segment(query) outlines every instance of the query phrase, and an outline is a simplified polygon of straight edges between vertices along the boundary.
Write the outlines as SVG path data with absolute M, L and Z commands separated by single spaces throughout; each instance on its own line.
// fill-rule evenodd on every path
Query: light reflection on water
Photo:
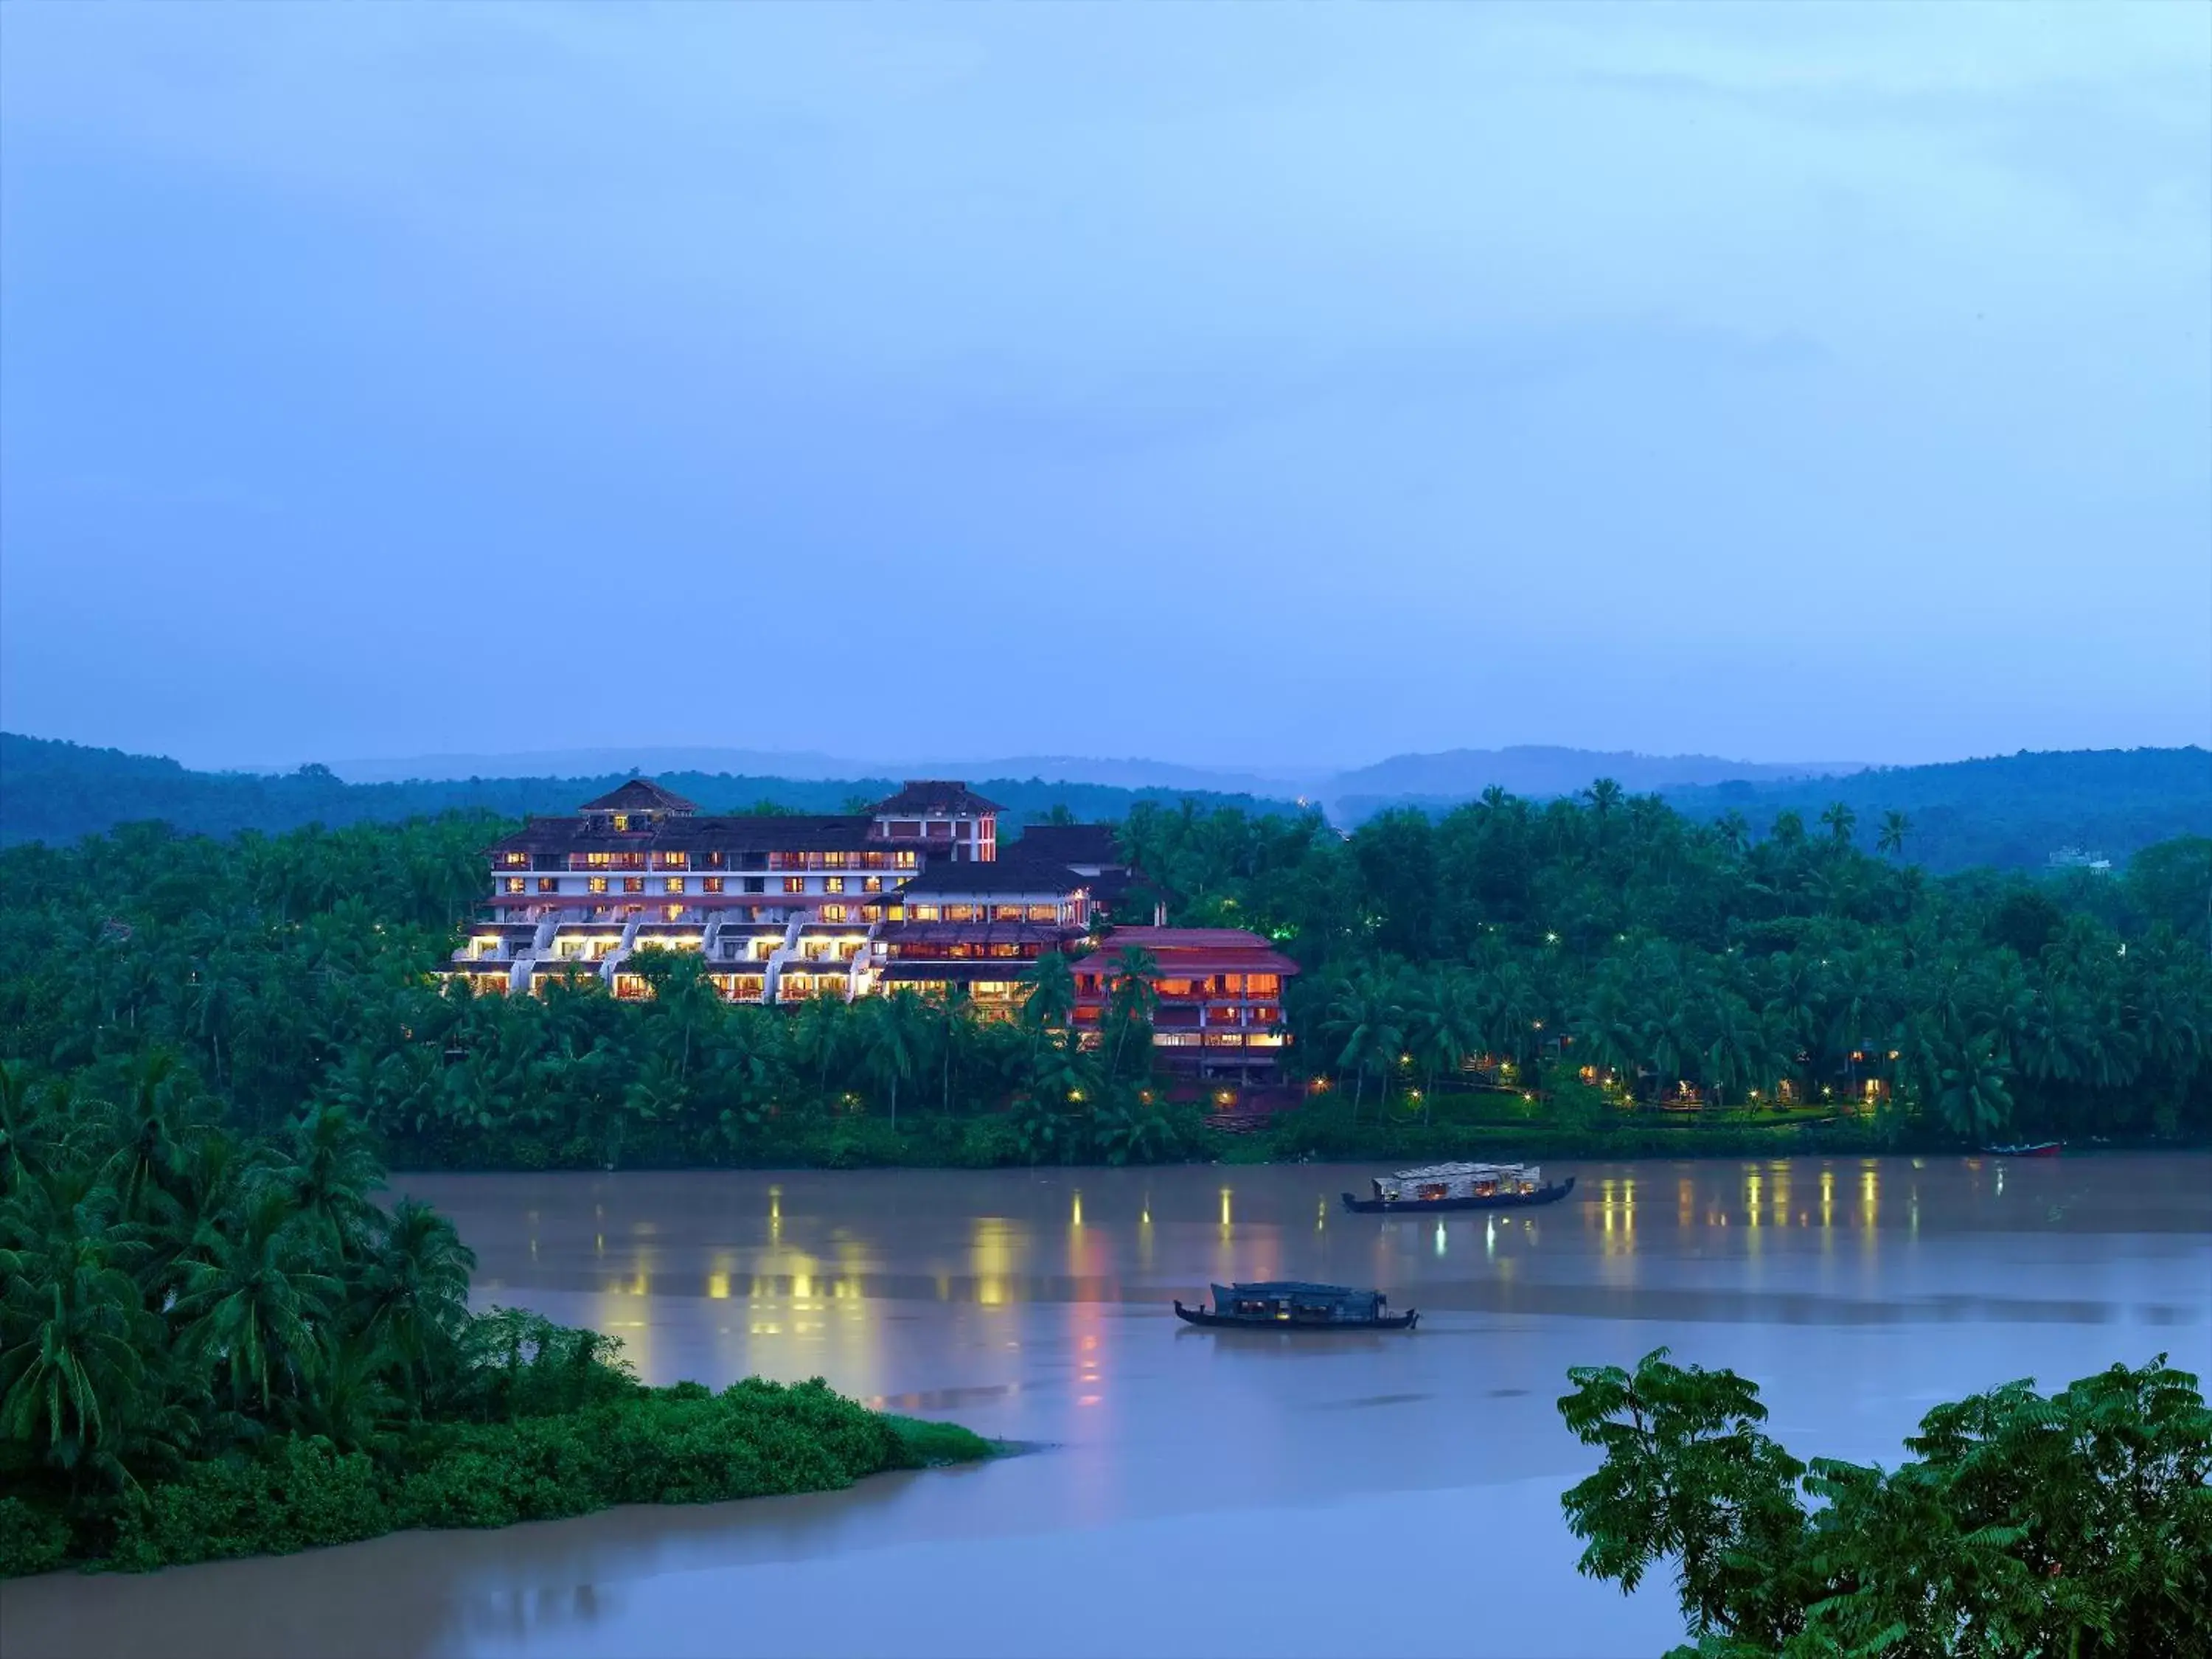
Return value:
M 1066 1629 L 1089 1651 L 1191 1650 L 1188 1607 L 1148 1589 L 1252 1561 L 1314 1559 L 1395 1600 L 1532 1610 L 1487 1635 L 1504 1651 L 1650 1652 L 1680 1633 L 1664 1595 L 1627 1601 L 1574 1576 L 1557 1493 L 1587 1462 L 1555 1417 L 1568 1364 L 1626 1361 L 1664 1342 L 1687 1361 L 1735 1366 L 1760 1381 L 1783 1439 L 1798 1451 L 1894 1460 L 1898 1438 L 1934 1401 L 2023 1374 L 2052 1382 L 2166 1349 L 2184 1366 L 2212 1372 L 2203 1289 L 2212 1269 L 2212 1159 L 2111 1158 L 1990 1168 L 1984 1161 L 1832 1160 L 1589 1166 L 1568 1202 L 1539 1212 L 1404 1218 L 1346 1215 L 1334 1196 L 1375 1171 L 1315 1168 L 410 1177 L 398 1185 L 453 1213 L 500 1300 L 618 1334 L 645 1379 L 823 1376 L 855 1395 L 1055 1449 L 972 1471 L 873 1480 L 851 1492 L 685 1511 L 635 1510 L 498 1534 L 419 1534 L 280 1561 L 228 1564 L 140 1579 L 42 1581 L 9 1589 L 9 1659 L 49 1652 L 313 1653 L 340 1630 L 392 1653 L 772 1651 L 1037 1651 Z M 1166 1304 L 1203 1299 L 1211 1280 L 1292 1277 L 1373 1285 L 1424 1316 L 1418 1335 L 1295 1336 L 1180 1328 Z M 1295 1599 L 1201 1644 L 1218 1651 L 1343 1650 L 1372 1637 Z M 866 1549 L 871 1595 L 840 1591 L 848 1553 Z

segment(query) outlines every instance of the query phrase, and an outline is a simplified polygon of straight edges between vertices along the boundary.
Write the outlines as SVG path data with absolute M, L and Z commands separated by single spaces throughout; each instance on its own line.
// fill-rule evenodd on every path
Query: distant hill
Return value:
M 630 775 L 628 769 L 593 775 L 447 779 L 351 784 L 319 764 L 282 774 L 193 772 L 170 760 L 0 732 L 0 845 L 30 841 L 64 843 L 127 821 L 161 820 L 186 832 L 228 836 L 246 830 L 275 833 L 314 822 L 331 826 L 368 821 L 392 821 L 453 810 L 486 810 L 507 817 L 565 813 Z M 1121 817 L 1139 798 L 1174 802 L 1191 795 L 1208 806 L 1231 805 L 1254 811 L 1294 811 L 1288 799 L 1172 788 L 1139 790 L 1092 784 L 969 775 L 970 783 L 1007 809 L 1010 832 L 1023 821 L 1062 807 L 1080 821 Z M 797 811 L 836 811 L 891 793 L 897 781 L 886 776 L 825 779 L 663 769 L 660 781 L 713 811 L 739 811 L 766 800 Z
M 2053 852 L 2069 848 L 2103 854 L 2118 862 L 2146 846 L 2180 835 L 2212 835 L 2212 750 L 2191 748 L 2033 752 L 1915 767 L 1874 769 L 1842 778 L 1770 783 L 1739 782 L 1663 791 L 1669 802 L 1689 815 L 1709 819 L 1735 809 L 1760 831 L 1783 810 L 1796 810 L 1817 833 L 1816 814 L 1839 800 L 1857 814 L 1857 841 L 1871 847 L 1882 811 L 1899 810 L 1911 820 L 1907 856 L 1940 873 L 1982 865 L 2012 869 L 2046 866 Z
M 1902 811 L 1911 822 L 1905 855 L 1938 874 L 1981 866 L 2010 869 L 2047 868 L 2052 854 L 2070 847 L 2120 860 L 2144 847 L 2181 834 L 2212 835 L 2212 751 L 2191 748 L 2035 752 L 1921 766 L 1859 769 L 1838 775 L 1668 780 L 1663 769 L 1679 763 L 1635 756 L 1604 757 L 1577 750 L 1498 751 L 1553 757 L 1523 769 L 1518 795 L 1553 796 L 1584 789 L 1598 775 L 1612 776 L 1632 793 L 1656 793 L 1688 816 L 1709 821 L 1732 811 L 1741 813 L 1755 834 L 1764 834 L 1781 811 L 1796 811 L 1816 834 L 1818 813 L 1840 800 L 1856 814 L 1858 843 L 1872 847 L 1884 811 Z M 1328 805 L 1335 821 L 1353 824 L 1389 808 L 1410 807 L 1438 815 L 1478 795 L 1476 789 L 1334 797 Z M 1419 768 L 1408 767 L 1386 775 L 1420 778 Z M 1678 757 L 1686 769 L 1705 763 L 1698 757 Z
M 1585 788 L 1598 776 L 1612 777 L 1631 793 L 1649 793 L 1684 786 L 1717 784 L 1732 781 L 1778 781 L 1855 773 L 1865 769 L 1863 762 L 1749 763 L 1701 755 L 1655 756 L 1536 745 L 1518 745 L 1493 750 L 1460 749 L 1436 753 L 1399 755 L 1364 768 L 1338 773 L 1328 780 L 1322 793 L 1334 815 L 1356 822 L 1388 805 L 1440 804 L 1474 799 L 1492 786 L 1532 799 L 1554 797 Z

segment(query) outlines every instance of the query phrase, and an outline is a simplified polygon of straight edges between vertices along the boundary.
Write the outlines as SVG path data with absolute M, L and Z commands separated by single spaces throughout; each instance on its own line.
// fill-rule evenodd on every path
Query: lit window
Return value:
M 587 868 L 605 869 L 610 866 L 611 855 L 605 851 L 586 853 L 586 864 Z
M 871 893 L 878 893 L 883 890 L 883 878 L 879 876 L 870 876 L 864 878 L 863 887 L 865 891 Z
M 507 866 L 512 868 L 523 867 L 527 864 L 528 853 L 520 851 L 507 851 L 502 854 L 502 863 Z
M 895 850 L 894 861 L 896 868 L 908 869 L 917 867 L 918 855 L 915 850 L 911 848 L 902 848 Z
M 505 890 L 511 894 L 520 894 L 526 890 L 526 884 L 525 878 L 519 877 L 507 878 L 505 885 Z
M 1032 922 L 1052 923 L 1058 920 L 1056 907 L 1048 904 L 1036 904 L 1027 907 L 1027 920 Z
M 842 904 L 829 904 L 822 907 L 821 916 L 825 921 L 843 922 L 848 919 L 848 907 Z
M 824 878 L 823 890 L 829 893 L 836 894 L 842 893 L 845 890 L 845 878 L 840 876 Z M 842 855 L 831 854 L 834 859 Z
M 1021 921 L 1024 918 L 1024 908 L 1018 904 L 1001 904 L 993 908 L 992 917 L 994 921 Z
M 784 878 L 783 890 L 787 894 L 799 894 L 805 892 L 805 879 L 802 877 L 792 876 Z
M 939 920 L 939 907 L 929 904 L 914 904 L 908 907 L 908 919 L 916 921 L 935 921 Z
M 967 922 L 982 920 L 981 907 L 967 904 L 951 904 L 944 907 L 944 919 L 949 921 Z
M 629 826 L 629 818 L 628 814 L 614 814 L 612 819 L 612 827 L 617 832 L 627 832 Z
M 539 878 L 537 884 L 537 890 L 542 894 L 550 894 L 557 893 L 559 887 L 557 879 L 550 877 L 544 877 Z
M 679 877 L 671 877 L 664 880 L 664 892 L 670 894 L 683 894 L 685 890 L 685 878 Z
M 587 878 L 587 890 L 593 894 L 605 894 L 609 890 L 608 878 L 603 876 L 595 876 Z
M 703 891 L 712 894 L 719 894 L 724 890 L 723 878 L 720 877 L 708 877 L 703 878 Z
M 646 886 L 643 878 L 636 877 L 626 877 L 623 883 L 623 892 L 628 893 L 642 893 Z
M 676 903 L 665 906 L 665 914 L 666 921 L 672 922 L 678 921 L 682 916 L 684 907 Z

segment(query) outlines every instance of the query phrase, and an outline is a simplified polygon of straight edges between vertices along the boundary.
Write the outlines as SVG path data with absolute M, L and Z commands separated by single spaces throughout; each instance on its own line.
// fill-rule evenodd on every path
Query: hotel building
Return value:
M 715 987 L 727 1000 L 787 1005 L 828 994 L 848 1000 L 901 988 L 965 997 L 982 1013 L 1011 1014 L 1025 999 L 1035 960 L 1054 951 L 1073 957 L 1079 993 L 1074 1023 L 1095 1047 L 1117 974 L 1110 960 L 1124 945 L 1140 945 L 1158 958 L 1154 1040 L 1163 1070 L 1188 1078 L 1261 1085 L 1273 1081 L 1284 1042 L 1280 989 L 1297 966 L 1252 933 L 1218 929 L 1119 928 L 1089 957 L 1099 887 L 1118 892 L 1131 878 L 1103 826 L 1036 826 L 1000 856 L 996 805 L 953 781 L 916 781 L 860 814 L 714 816 L 652 781 L 635 777 L 564 817 L 534 818 L 489 849 L 493 892 L 447 970 L 484 993 L 527 994 L 561 976 L 596 975 L 620 999 L 651 994 L 632 959 L 645 946 L 699 953 Z M 1079 867 L 1044 854 L 1057 850 L 1080 859 Z

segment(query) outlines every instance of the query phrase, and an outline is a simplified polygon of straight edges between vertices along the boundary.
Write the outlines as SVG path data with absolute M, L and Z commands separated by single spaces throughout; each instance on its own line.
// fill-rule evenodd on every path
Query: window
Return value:
M 1245 975 L 1245 990 L 1248 996 L 1256 997 L 1264 996 L 1273 997 L 1279 993 L 1279 976 L 1273 974 L 1252 974 Z
M 845 878 L 841 876 L 825 877 L 823 884 L 823 890 L 828 893 L 839 894 L 844 892 L 846 884 Z
M 805 879 L 802 877 L 792 876 L 784 878 L 783 891 L 788 894 L 799 894 L 805 892 Z
M 661 868 L 681 869 L 688 868 L 688 854 L 679 851 L 661 853 L 655 855 L 655 861 Z
M 908 919 L 915 921 L 935 921 L 940 919 L 939 907 L 930 904 L 914 904 L 908 907 Z
M 821 914 L 823 920 L 826 921 L 842 922 L 847 921 L 848 916 L 848 907 L 841 903 L 826 905 L 822 908 Z
M 1058 921 L 1057 907 L 1048 904 L 1032 904 L 1027 908 L 1027 920 L 1032 922 L 1050 924 Z
M 635 877 L 626 877 L 623 881 L 623 892 L 628 893 L 642 893 L 645 884 L 641 878 Z
M 554 894 L 559 892 L 559 884 L 556 878 L 544 876 L 538 880 L 537 890 L 540 894 Z
M 860 860 L 865 868 L 879 869 L 884 867 L 885 863 L 885 854 L 878 850 L 870 850 L 860 855 Z
M 505 883 L 505 890 L 511 894 L 520 894 L 526 890 L 526 884 L 525 878 L 519 877 L 507 878 Z
M 629 815 L 618 813 L 612 816 L 612 824 L 614 830 L 619 833 L 628 831 L 629 827 Z
M 870 876 L 864 878 L 863 890 L 869 893 L 880 893 L 883 890 L 883 878 L 879 876 Z
M 918 856 L 915 851 L 910 848 L 901 848 L 894 853 L 894 866 L 902 869 L 912 869 L 918 866 Z
M 998 958 L 1007 958 L 1018 957 L 1021 954 L 1021 946 L 1013 943 L 993 943 L 989 948 L 989 956 Z
M 840 851 L 831 851 L 825 854 L 823 858 L 823 867 L 829 869 L 842 869 L 848 867 L 848 854 Z
M 594 876 L 587 878 L 587 890 L 591 894 L 605 894 L 609 890 L 609 879 L 604 876 Z
M 890 822 L 888 828 L 889 836 L 894 839 L 908 839 L 918 838 L 922 833 L 922 827 L 919 821 L 906 821 L 896 820 Z
M 1018 922 L 1024 919 L 1024 908 L 1018 904 L 1001 904 L 992 907 L 992 921 Z
M 957 922 L 970 922 L 982 920 L 982 907 L 970 904 L 948 904 L 942 908 L 945 921 Z
M 605 869 L 610 866 L 612 855 L 608 853 L 603 851 L 588 853 L 585 855 L 586 867 L 593 869 Z
M 670 877 L 664 880 L 664 892 L 670 894 L 683 894 L 685 890 L 685 878 L 681 877 Z
M 746 893 L 754 894 L 765 893 L 765 878 L 757 876 L 742 878 L 742 890 Z
M 665 906 L 665 917 L 667 921 L 673 922 L 679 921 L 683 914 L 684 907 L 678 904 L 672 904 Z M 677 942 L 670 941 L 672 945 Z
M 723 878 L 719 877 L 707 877 L 702 878 L 702 888 L 705 892 L 712 894 L 720 894 L 724 890 Z
M 926 837 L 930 840 L 950 840 L 951 836 L 951 825 L 948 823 L 941 821 L 930 821 L 926 827 Z
M 526 852 L 517 851 L 508 851 L 502 854 L 501 861 L 506 867 L 514 868 L 524 867 L 527 865 L 528 855 Z

